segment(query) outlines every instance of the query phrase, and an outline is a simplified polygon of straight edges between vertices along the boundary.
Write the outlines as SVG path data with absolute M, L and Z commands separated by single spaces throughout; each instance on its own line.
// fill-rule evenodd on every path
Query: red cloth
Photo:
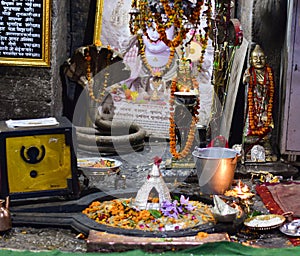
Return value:
M 276 185 L 269 185 L 268 188 L 272 195 L 274 199 L 281 209 L 285 212 L 290 211 L 294 212 L 294 216 L 299 218 L 300 216 L 300 183 L 294 182 L 290 182 L 292 183 L 284 184 L 280 183 Z
M 271 184 L 267 183 L 260 185 L 256 185 L 256 190 L 258 194 L 261 198 L 266 207 L 271 213 L 276 214 L 281 214 L 288 211 L 293 211 L 298 218 L 300 215 L 300 183 L 296 182 L 291 182 L 283 184 L 284 183 L 275 184 Z M 289 239 L 294 246 L 300 246 L 300 238 L 289 237 Z

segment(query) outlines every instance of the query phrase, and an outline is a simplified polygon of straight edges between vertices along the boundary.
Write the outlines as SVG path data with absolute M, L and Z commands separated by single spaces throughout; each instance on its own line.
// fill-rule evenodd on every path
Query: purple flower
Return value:
M 196 207 L 191 204 L 189 204 L 185 206 L 185 209 L 188 211 L 193 211 L 195 208 Z
M 181 194 L 180 201 L 180 205 L 183 206 L 186 211 L 191 211 L 195 209 L 195 207 L 190 203 L 189 202 L 189 198 L 190 197 L 186 198 L 182 195 Z
M 163 227 L 159 227 L 159 231 L 165 231 L 165 228 Z
M 184 212 L 183 206 L 182 205 L 178 205 L 177 208 L 177 210 L 180 214 Z
M 185 205 L 189 203 L 189 197 L 187 198 L 184 197 L 184 195 L 181 195 L 180 199 L 180 203 L 181 205 Z
M 194 210 L 196 208 L 191 204 L 189 202 L 189 198 L 186 198 L 182 195 L 181 194 L 180 201 L 179 203 L 177 200 L 172 201 L 164 201 L 161 206 L 161 209 L 160 209 L 163 215 L 167 217 L 171 217 L 176 219 L 178 218 L 180 214 L 185 214 L 190 211 Z
M 178 218 L 179 213 L 177 208 L 177 204 L 178 202 L 176 200 L 172 202 L 168 201 L 165 201 L 162 203 L 161 210 L 164 215 L 165 216 L 174 218 Z

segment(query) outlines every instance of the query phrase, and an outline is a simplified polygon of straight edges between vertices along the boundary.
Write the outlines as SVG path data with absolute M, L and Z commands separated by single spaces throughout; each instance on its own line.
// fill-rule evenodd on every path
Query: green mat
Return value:
M 221 256 L 232 255 L 249 256 L 253 255 L 258 256 L 265 256 L 269 255 L 276 256 L 286 256 L 300 255 L 300 247 L 278 248 L 268 249 L 270 248 L 254 248 L 242 245 L 238 243 L 230 242 L 218 242 L 214 243 L 209 243 L 196 247 L 186 250 L 175 252 L 152 253 L 139 250 L 129 251 L 116 253 L 97 253 L 93 252 L 87 253 L 82 253 L 62 252 L 57 250 L 53 251 L 31 252 L 33 251 L 22 251 L 6 250 L 4 249 L 0 250 L 0 256 L 62 256 L 82 256 L 83 254 L 87 254 L 91 256 L 103 255 L 110 256 L 118 256 L 122 255 L 127 256 L 145 256 L 149 255 L 174 256 L 184 256 L 207 255 Z

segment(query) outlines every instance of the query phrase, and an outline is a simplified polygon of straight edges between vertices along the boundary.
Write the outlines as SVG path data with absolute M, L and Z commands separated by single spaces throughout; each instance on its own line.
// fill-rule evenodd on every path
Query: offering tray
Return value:
M 260 215 L 246 219 L 243 224 L 247 227 L 252 230 L 269 230 L 274 229 L 279 227 L 284 223 L 286 219 L 284 216 L 275 214 L 271 214 L 267 215 Z
M 107 226 L 96 222 L 81 212 L 94 201 L 104 201 L 122 197 L 132 197 L 136 195 L 136 190 L 126 189 L 119 189 L 108 195 L 107 193 L 99 191 L 97 192 L 93 191 L 75 200 L 70 200 L 66 201 L 60 198 L 54 201 L 41 201 L 31 200 L 12 202 L 10 209 L 12 216 L 12 222 L 14 226 L 32 225 L 58 227 L 69 227 L 85 235 L 89 234 L 91 230 L 98 232 L 105 232 L 111 234 L 139 237 L 159 237 L 163 238 L 170 237 L 180 237 L 195 236 L 200 232 L 204 232 L 209 234 L 216 233 L 227 233 L 235 234 L 239 228 L 240 225 L 236 225 L 232 223 L 219 223 L 213 224 L 211 223 L 200 225 L 194 228 L 172 231 L 156 232 L 137 230 L 125 230 L 121 228 Z M 196 196 L 192 199 L 207 203 L 209 202 L 206 197 Z
M 117 189 L 119 181 L 123 181 L 125 187 L 125 182 L 126 178 L 124 175 L 120 175 L 122 162 L 118 160 L 110 158 L 96 157 L 88 157 L 86 158 L 77 158 L 77 164 L 78 168 L 82 173 L 85 178 L 87 178 L 87 184 L 94 187 L 99 188 L 100 190 L 108 188 L 105 186 L 114 186 L 115 189 Z
M 81 158 L 77 159 L 77 164 L 78 168 L 82 169 L 86 175 L 94 175 L 108 173 L 111 171 L 115 171 L 116 170 L 122 165 L 121 161 L 109 158 L 93 157 L 89 158 Z
M 130 206 L 130 201 L 133 199 L 125 198 L 118 198 L 118 199 L 99 201 L 95 201 L 82 211 L 82 212 L 97 223 L 112 228 L 116 228 L 123 229 L 124 235 L 127 231 L 147 233 L 166 234 L 170 231 L 178 232 L 182 232 L 198 228 L 205 225 L 213 225 L 215 221 L 209 206 L 206 205 L 198 201 L 191 201 L 190 207 L 194 207 L 194 209 L 179 216 L 175 217 L 174 214 L 165 216 L 161 211 L 151 209 L 149 210 L 136 210 L 135 207 Z M 167 203 L 166 209 L 173 208 L 173 204 Z M 169 214 L 175 210 L 170 210 Z
M 298 237 L 300 236 L 300 219 L 299 219 L 286 223 L 279 228 L 281 232 L 289 236 Z

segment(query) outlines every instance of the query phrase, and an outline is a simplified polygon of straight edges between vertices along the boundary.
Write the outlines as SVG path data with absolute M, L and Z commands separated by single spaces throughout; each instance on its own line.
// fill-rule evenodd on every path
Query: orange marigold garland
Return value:
M 201 14 L 201 10 L 204 4 L 204 1 L 197 0 L 194 7 L 190 7 L 190 14 L 188 15 L 184 14 L 183 5 L 182 0 L 175 0 L 172 8 L 168 0 L 160 0 L 160 6 L 161 4 L 165 13 L 164 19 L 159 11 L 153 13 L 150 6 L 148 0 L 133 0 L 131 6 L 132 9 L 130 13 L 131 16 L 129 24 L 131 34 L 138 34 L 142 31 L 143 34 L 153 43 L 147 32 L 147 28 L 152 27 L 154 22 L 157 26 L 156 29 L 160 36 L 160 40 L 161 40 L 169 47 L 173 47 L 175 48 L 181 45 L 187 34 L 190 30 L 190 28 L 186 27 L 186 23 L 192 24 L 193 29 L 197 29 L 200 25 Z M 175 35 L 173 39 L 167 39 L 166 29 L 173 25 L 174 25 L 175 29 Z
M 256 109 L 255 104 L 255 90 L 254 90 L 257 85 L 257 80 L 256 73 L 253 67 L 250 67 L 249 71 L 250 73 L 250 78 L 249 82 L 247 102 L 248 102 L 248 114 L 249 130 L 247 135 L 263 136 L 269 132 L 272 121 L 272 113 L 274 97 L 274 89 L 275 91 L 273 72 L 271 68 L 267 64 L 264 71 L 264 80 L 262 86 L 264 86 L 266 90 L 266 94 L 267 96 L 265 100 L 267 101 L 267 108 L 263 111 L 266 111 L 267 119 L 264 121 L 258 117 L 258 113 L 262 109 Z M 259 122 L 263 123 L 263 125 L 259 126 Z
M 198 110 L 200 105 L 200 101 L 198 96 L 197 101 L 194 107 L 193 112 L 192 119 L 186 143 L 183 150 L 179 152 L 177 152 L 176 147 L 176 135 L 175 128 L 176 128 L 174 112 L 175 110 L 174 106 L 175 100 L 175 95 L 174 95 L 177 90 L 177 78 L 173 78 L 171 85 L 170 94 L 170 101 L 169 99 L 170 107 L 170 119 L 169 117 L 170 125 L 169 129 L 170 145 L 170 151 L 173 157 L 173 158 L 178 160 L 186 157 L 189 153 L 193 144 L 194 139 L 195 135 L 196 125 L 197 124 L 199 119 L 198 114 Z M 198 83 L 196 79 L 192 77 L 192 81 L 194 88 L 198 88 Z
M 89 52 L 89 47 L 87 47 L 87 51 L 85 53 L 85 58 L 87 65 L 86 71 L 86 75 L 88 83 L 88 87 L 89 95 L 91 98 L 93 100 L 98 103 L 102 102 L 102 100 L 105 94 L 106 89 L 108 85 L 108 80 L 110 75 L 108 71 L 107 70 L 104 74 L 104 78 L 102 86 L 103 87 L 99 94 L 99 97 L 97 98 L 95 97 L 94 92 L 92 76 L 91 67 L 91 61 L 92 59 Z M 108 62 L 112 54 L 108 53 L 107 58 L 107 64 L 109 64 Z M 97 42 L 96 41 L 95 46 L 101 46 L 101 43 Z M 107 48 L 109 52 L 111 49 L 111 48 L 108 44 Z

